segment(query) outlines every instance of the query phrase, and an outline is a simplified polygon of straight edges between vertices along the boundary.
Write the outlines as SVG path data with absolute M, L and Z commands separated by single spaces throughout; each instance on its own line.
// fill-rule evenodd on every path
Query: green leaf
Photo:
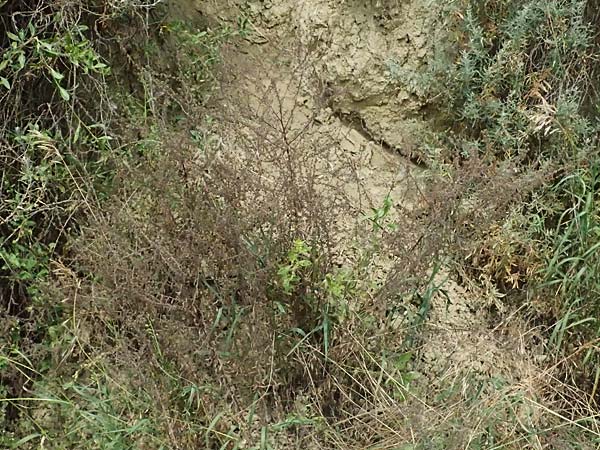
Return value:
M 322 330 L 323 328 L 324 350 L 324 355 L 326 359 L 328 356 L 329 347 L 330 339 L 330 321 L 329 316 L 325 313 L 323 317 Z
M 24 53 L 20 53 L 18 57 L 18 61 L 20 68 L 21 69 L 25 67 L 26 59 L 25 60 L 25 55 Z
M 407 352 L 397 357 L 396 358 L 394 362 L 396 369 L 401 370 L 405 370 L 412 357 L 413 356 L 411 352 Z
M 298 334 L 303 337 L 306 337 L 307 335 L 305 331 L 300 328 L 294 327 L 296 328 L 292 328 L 289 330 Z
M 59 81 L 63 79 L 64 79 L 64 75 L 63 75 L 51 67 L 49 67 L 49 70 L 51 75 L 55 80 Z
M 9 82 L 6 78 L 2 77 L 0 77 L 0 84 L 6 88 L 8 90 L 10 90 L 11 86 Z
M 34 433 L 27 436 L 26 436 L 13 444 L 13 448 L 17 448 L 22 445 L 34 439 L 41 437 L 42 436 L 38 433 Z M 0 1 L 0 6 L 2 6 L 2 4 Z
M 284 305 L 280 302 L 279 301 L 275 301 L 275 304 L 278 310 L 281 314 L 285 314 L 286 313 L 286 309 Z
M 70 99 L 70 95 L 66 89 L 61 86 L 57 84 L 57 87 L 59 91 L 60 95 L 64 101 L 69 101 Z
M 6 32 L 6 34 L 11 40 L 15 41 L 19 41 L 19 37 L 13 33 L 9 32 Z
M 39 44 L 42 49 L 48 53 L 55 56 L 58 56 L 59 54 L 50 43 L 43 41 L 39 41 Z
M 2 256 L 6 264 L 3 268 L 10 269 L 19 268 L 22 266 L 21 261 L 18 256 L 13 253 L 4 253 Z
M 75 131 L 73 138 L 73 143 L 75 144 L 78 142 L 80 134 L 81 128 L 81 124 L 79 123 Z

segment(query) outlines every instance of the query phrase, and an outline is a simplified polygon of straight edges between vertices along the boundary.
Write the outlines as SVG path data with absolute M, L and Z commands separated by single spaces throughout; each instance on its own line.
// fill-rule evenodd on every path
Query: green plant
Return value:
M 392 397 L 399 401 L 406 401 L 408 392 L 413 381 L 417 379 L 419 375 L 415 372 L 410 370 L 410 362 L 414 356 L 412 352 L 408 352 L 400 354 L 385 354 L 382 356 L 381 369 L 381 383 L 392 392 Z
M 600 309 L 600 305 L 597 300 L 600 295 L 600 273 L 597 269 L 600 265 L 600 211 L 597 185 L 599 180 L 598 167 L 594 165 L 588 168 L 578 170 L 566 176 L 553 188 L 564 202 L 565 208 L 558 219 L 556 228 L 550 236 L 552 247 L 551 257 L 544 268 L 545 287 L 564 300 L 558 312 L 559 318 L 552 332 L 551 341 L 560 350 L 569 335 L 576 335 L 582 331 L 590 337 L 598 338 L 600 331 L 597 320 Z M 598 356 L 593 346 L 585 352 L 585 362 L 595 363 Z
M 585 1 L 554 1 L 550 2 L 530 1 L 525 3 L 506 0 L 502 1 L 469 2 L 464 9 L 464 18 L 458 31 L 463 47 L 458 61 L 447 74 L 444 85 L 450 86 L 448 103 L 462 127 L 461 131 L 473 141 L 480 152 L 492 152 L 501 158 L 518 158 L 522 160 L 534 160 L 539 153 L 546 157 L 572 158 L 578 144 L 584 142 L 592 130 L 590 123 L 577 109 L 588 89 L 591 52 L 592 26 L 585 21 Z
M 2 26 L 6 33 L 0 41 L 2 52 L 0 59 L 0 112 L 3 123 L 0 129 L 0 138 L 3 142 L 1 177 L 2 202 L 0 206 L 2 265 L 0 277 L 3 281 L 0 291 L 15 313 L 23 310 L 49 272 L 49 260 L 62 247 L 66 230 L 73 226 L 81 211 L 101 196 L 110 174 L 108 153 L 110 137 L 106 135 L 104 125 L 93 120 L 98 109 L 87 105 L 86 95 L 97 94 L 100 106 L 105 96 L 104 78 L 111 73 L 108 65 L 94 48 L 88 26 L 64 16 L 64 11 L 50 6 L 37 10 L 22 10 L 18 20 L 9 21 L 1 14 Z M 10 8 L 19 8 L 16 1 Z
M 311 255 L 312 248 L 303 241 L 298 239 L 293 241 L 293 245 L 288 254 L 286 264 L 280 267 L 278 272 L 283 290 L 288 295 L 292 294 L 301 279 L 302 270 L 312 266 Z
M 468 167 L 469 161 L 491 161 L 499 167 L 505 164 L 515 174 L 516 192 L 525 198 L 508 202 L 509 207 L 495 207 L 504 214 L 484 226 L 493 237 L 482 237 L 478 248 L 470 251 L 468 258 L 476 272 L 494 281 L 501 292 L 519 294 L 523 288 L 540 304 L 547 303 L 542 309 L 556 319 L 549 340 L 562 350 L 567 341 L 574 344 L 597 336 L 598 285 L 597 206 L 598 125 L 597 92 L 593 86 L 598 64 L 597 24 L 593 19 L 597 5 L 590 1 L 537 1 L 487 0 L 482 2 L 468 1 L 452 4 L 454 19 L 449 20 L 454 36 L 460 47 L 455 59 L 438 74 L 439 89 L 432 92 L 444 110 L 443 131 L 438 137 L 448 152 L 431 152 L 437 168 L 441 161 L 458 161 Z M 476 181 L 478 193 L 466 190 L 463 197 L 471 201 L 482 195 L 486 185 L 502 186 L 506 190 L 510 178 L 506 172 L 494 170 L 487 182 Z M 490 193 L 486 203 L 501 205 L 499 189 L 496 194 Z M 449 170 L 455 178 L 466 177 L 466 170 Z M 591 361 L 592 350 L 586 350 L 584 360 Z M 527 183 L 538 176 L 541 181 L 532 186 Z
M 326 273 L 322 280 L 313 280 L 310 273 L 306 273 L 315 265 L 310 258 L 314 258 L 311 247 L 301 240 L 294 240 L 292 249 L 288 252 L 286 264 L 280 267 L 278 271 L 280 282 L 285 294 L 289 296 L 293 295 L 296 288 L 305 276 L 314 283 L 311 288 L 293 301 L 299 301 L 305 303 L 306 309 L 314 320 L 310 323 L 314 325 L 309 329 L 295 326 L 293 330 L 303 338 L 291 349 L 290 354 L 308 339 L 318 333 L 322 335 L 323 354 L 327 359 L 333 335 L 333 327 L 343 323 L 349 316 L 348 298 L 355 294 L 356 282 L 352 271 L 341 269 L 332 273 Z M 284 314 L 289 311 L 283 303 L 276 301 L 275 305 L 280 313 Z
M 44 29 L 37 27 L 35 23 L 31 21 L 25 26 L 13 32 L 8 31 L 7 36 L 9 40 L 8 46 L 0 62 L 0 84 L 10 91 L 15 83 L 24 75 L 23 71 L 29 71 L 28 76 L 44 75 L 51 81 L 61 97 L 65 101 L 69 101 L 71 97 L 69 90 L 63 86 L 65 82 L 73 82 L 77 77 L 79 69 L 84 74 L 109 75 L 110 69 L 93 48 L 90 41 L 85 37 L 88 27 L 80 24 L 76 24 L 58 33 L 53 34 L 51 38 L 44 38 Z M 59 22 L 60 18 L 56 16 L 49 18 L 51 22 Z
M 163 37 L 171 37 L 177 47 L 176 58 L 179 74 L 176 80 L 195 96 L 202 100 L 208 96 L 215 81 L 214 74 L 216 65 L 220 63 L 220 48 L 224 42 L 231 39 L 235 36 L 244 35 L 247 23 L 241 19 L 238 23 L 239 30 L 234 30 L 224 25 L 213 30 L 209 29 L 197 29 L 182 21 L 173 21 L 161 26 L 160 33 Z
M 393 223 L 386 223 L 386 219 L 387 219 L 393 205 L 393 201 L 389 195 L 384 198 L 383 205 L 379 208 L 372 208 L 372 214 L 366 218 L 372 223 L 373 231 L 379 231 L 385 228 L 394 231 L 398 227 Z

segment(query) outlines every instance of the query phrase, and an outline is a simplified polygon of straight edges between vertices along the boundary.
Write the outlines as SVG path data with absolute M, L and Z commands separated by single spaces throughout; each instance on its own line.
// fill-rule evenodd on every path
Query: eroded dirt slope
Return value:
M 353 256 L 354 233 L 369 211 L 382 205 L 386 197 L 392 198 L 394 206 L 389 217 L 392 222 L 427 200 L 419 187 L 423 168 L 411 162 L 428 122 L 423 111 L 426 101 L 417 81 L 426 69 L 435 39 L 443 33 L 437 26 L 436 12 L 421 0 L 384 5 L 374 2 L 331 0 L 310 0 L 303 2 L 231 2 L 227 5 L 202 2 L 202 12 L 233 22 L 243 13 L 250 15 L 254 28 L 247 41 L 225 51 L 225 78 L 220 104 L 225 116 L 243 118 L 225 122 L 221 131 L 229 149 L 254 148 L 259 154 L 269 147 L 297 149 L 304 159 L 295 161 L 299 172 L 317 178 L 317 187 L 336 201 L 350 203 L 349 213 L 339 218 L 342 235 L 337 236 L 341 265 Z M 433 297 L 418 339 L 418 370 L 437 389 L 456 388 L 475 382 L 498 383 L 511 392 L 529 396 L 541 381 L 533 353 L 523 339 L 524 328 L 514 318 L 500 323 L 489 312 L 489 307 L 495 300 L 489 292 L 473 283 L 466 288 L 444 273 L 439 278 L 441 287 Z M 376 263 L 378 275 L 383 281 L 394 262 L 388 255 L 380 255 Z M 263 177 L 266 183 L 278 173 L 265 152 L 265 162 L 257 176 Z M 408 324 L 402 315 L 411 312 L 408 306 L 390 323 L 397 328 Z
M 298 171 L 310 170 L 320 181 L 321 189 L 351 204 L 352 213 L 340 219 L 345 236 L 339 237 L 341 258 L 351 258 L 352 233 L 368 211 L 382 205 L 386 196 L 392 198 L 395 206 L 390 215 L 392 221 L 400 214 L 410 214 L 412 207 L 426 200 L 419 188 L 421 168 L 410 162 L 409 156 L 420 131 L 427 124 L 420 111 L 425 101 L 415 81 L 425 69 L 432 50 L 432 38 L 443 33 L 435 30 L 437 13 L 421 0 L 384 5 L 376 3 L 333 0 L 310 0 L 305 2 L 247 2 L 240 6 L 231 1 L 229 7 L 204 4 L 205 12 L 233 22 L 243 10 L 251 16 L 255 29 L 244 44 L 228 51 L 225 56 L 228 79 L 224 84 L 223 105 L 231 117 L 242 115 L 249 120 L 232 123 L 224 132 L 232 148 L 249 147 L 235 144 L 241 139 L 254 141 L 252 146 L 261 152 L 261 142 L 284 146 L 300 147 L 306 156 Z M 500 378 L 520 383 L 534 373 L 528 349 L 519 343 L 517 327 L 509 331 L 495 323 L 486 311 L 492 299 L 483 289 L 471 292 L 446 276 L 442 288 L 432 301 L 430 319 L 423 330 L 420 353 L 424 368 L 434 379 L 441 380 L 447 373 L 462 372 L 476 378 Z M 381 279 L 393 262 L 382 254 L 378 263 Z M 267 181 L 270 169 L 266 167 L 263 175 Z
M 326 88 L 325 97 L 334 112 L 351 120 L 373 139 L 408 156 L 418 156 L 421 133 L 426 125 L 424 82 L 423 78 L 435 47 L 446 38 L 439 13 L 430 1 L 424 0 L 405 2 L 391 0 L 377 1 L 307 0 L 301 2 L 269 1 L 230 2 L 230 9 L 222 4 L 208 7 L 209 13 L 227 17 L 228 11 L 237 10 L 250 17 L 257 32 L 253 40 L 259 45 L 267 47 L 283 42 L 295 41 L 311 52 L 318 77 Z

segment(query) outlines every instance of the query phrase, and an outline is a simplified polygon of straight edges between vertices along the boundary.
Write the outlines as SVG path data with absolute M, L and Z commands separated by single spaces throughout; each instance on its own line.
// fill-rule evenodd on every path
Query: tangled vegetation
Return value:
M 458 48 L 455 60 L 440 80 L 440 108 L 446 112 L 445 122 L 451 124 L 440 137 L 446 153 L 438 152 L 434 156 L 449 161 L 459 158 L 464 165 L 475 159 L 487 174 L 478 180 L 479 195 L 489 189 L 497 200 L 482 196 L 478 207 L 500 210 L 507 214 L 507 219 L 495 220 L 477 231 L 483 237 L 469 242 L 465 254 L 471 270 L 479 276 L 491 279 L 502 291 L 534 308 L 537 314 L 555 319 L 550 340 L 562 354 L 580 353 L 592 374 L 586 377 L 596 391 L 599 375 L 595 342 L 598 336 L 599 251 L 600 209 L 598 205 L 599 121 L 598 85 L 599 13 L 597 1 L 512 2 L 484 1 L 453 5 L 455 15 L 461 18 L 454 29 Z
M 597 0 L 462 0 L 442 5 L 444 22 L 452 39 L 421 76 L 435 117 L 425 144 L 429 202 L 409 217 L 395 217 L 390 197 L 360 220 L 350 241 L 355 253 L 341 260 L 345 243 L 340 218 L 355 213 L 349 194 L 340 189 L 325 193 L 316 172 L 323 149 L 334 145 L 324 137 L 318 149 L 303 144 L 304 135 L 288 128 L 283 110 L 273 110 L 280 127 L 263 134 L 262 116 L 227 117 L 216 100 L 223 76 L 221 53 L 252 35 L 252 25 L 242 13 L 233 27 L 209 17 L 189 17 L 193 2 L 0 0 L 0 444 L 1 448 L 180 449 L 265 449 L 274 448 L 407 449 L 596 448 L 598 444 L 600 269 L 600 160 L 599 148 L 600 6 Z M 517 315 L 538 329 L 546 352 L 531 397 L 502 378 L 484 379 L 456 373 L 433 381 L 419 372 L 424 330 L 434 299 L 443 296 L 446 270 L 492 292 L 505 305 L 496 309 L 500 323 Z M 256 122 L 239 142 L 230 142 L 220 134 L 228 121 L 239 129 Z

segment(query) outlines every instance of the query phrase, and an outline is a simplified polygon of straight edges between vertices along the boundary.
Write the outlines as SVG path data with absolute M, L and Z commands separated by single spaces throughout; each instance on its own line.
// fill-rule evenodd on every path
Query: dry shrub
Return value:
M 317 146 L 306 146 L 302 136 L 282 128 L 264 137 L 261 127 L 247 130 L 245 137 L 224 143 L 208 126 L 195 131 L 195 142 L 183 133 L 162 131 L 163 138 L 158 151 L 138 160 L 135 168 L 122 168 L 115 195 L 82 233 L 72 250 L 78 270 L 94 279 L 92 291 L 79 299 L 79 309 L 91 322 L 90 347 L 109 349 L 114 344 L 106 339 L 110 329 L 118 330 L 118 340 L 125 343 L 112 352 L 118 366 L 131 359 L 122 354 L 123 348 L 142 365 L 152 348 L 148 341 L 148 323 L 152 323 L 164 355 L 191 379 L 200 379 L 207 373 L 229 385 L 229 394 L 247 403 L 254 392 L 263 391 L 274 398 L 293 399 L 293 391 L 306 380 L 305 370 L 314 377 L 324 370 L 322 357 L 314 354 L 308 361 L 297 361 L 291 351 L 301 338 L 294 329 L 310 333 L 319 326 L 325 301 L 323 283 L 335 267 L 336 219 L 348 207 L 341 196 L 325 196 L 316 184 Z M 292 290 L 285 290 L 280 269 L 290 263 L 290 252 L 298 240 L 311 250 L 303 256 L 310 265 L 299 269 Z M 318 346 L 323 344 L 323 331 L 314 331 L 306 341 Z M 255 117 L 242 117 L 251 123 Z
M 534 198 L 535 193 L 555 177 L 555 173 L 550 166 L 523 171 L 515 163 L 498 161 L 491 157 L 485 157 L 473 152 L 467 159 L 462 157 L 430 160 L 421 180 L 417 205 L 403 210 L 399 224 L 404 233 L 393 233 L 390 237 L 390 247 L 403 266 L 409 260 L 415 276 L 421 276 L 431 267 L 432 261 L 443 261 L 472 279 L 491 282 L 503 293 L 522 288 L 537 275 L 543 256 L 535 254 L 530 239 L 528 219 L 524 215 L 522 205 Z M 406 233 L 412 234 L 412 239 L 406 239 Z M 397 270 L 404 277 L 405 271 Z

